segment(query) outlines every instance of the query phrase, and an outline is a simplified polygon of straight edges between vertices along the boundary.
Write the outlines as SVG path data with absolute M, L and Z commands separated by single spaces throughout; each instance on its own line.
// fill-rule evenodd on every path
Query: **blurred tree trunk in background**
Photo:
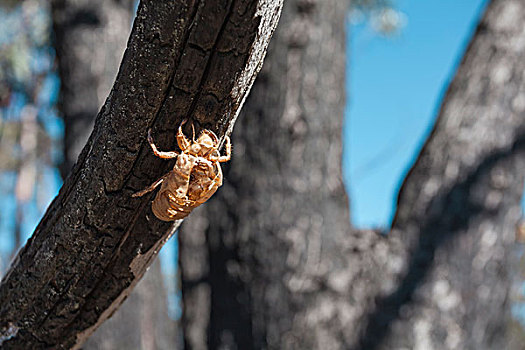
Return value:
M 225 172 L 225 184 L 206 205 L 192 213 L 181 229 L 180 244 L 185 342 L 190 349 L 224 349 L 281 348 L 328 349 L 340 343 L 337 334 L 344 330 L 320 321 L 325 303 L 329 308 L 336 303 L 337 294 L 327 290 L 323 276 L 335 266 L 347 266 L 339 248 L 349 231 L 348 200 L 342 181 L 341 164 L 343 111 L 345 104 L 345 21 L 348 11 L 348 1 L 332 0 L 286 0 L 278 29 L 272 39 L 266 60 L 233 133 L 233 156 L 230 168 Z
M 367 328 L 362 338 L 361 349 L 390 349 L 394 348 L 427 349 L 510 349 L 510 290 L 514 279 L 518 278 L 515 236 L 522 211 L 520 203 L 524 186 L 525 162 L 525 1 L 494 0 L 489 3 L 443 101 L 435 127 L 404 182 L 399 194 L 397 210 L 390 237 L 403 243 L 403 268 L 399 280 L 393 280 L 393 289 L 376 300 L 377 306 L 366 318 Z M 521 343 L 516 349 L 524 349 Z
M 56 48 L 61 82 L 60 110 L 63 116 L 65 128 L 64 147 L 64 159 L 60 170 L 64 179 L 68 174 L 92 131 L 95 117 L 112 87 L 131 30 L 135 4 L 135 0 L 111 1 L 98 0 L 94 1 L 82 0 L 53 0 L 52 5 L 52 14 Z M 104 323 L 84 345 L 83 349 L 142 349 L 147 350 L 176 348 L 176 323 L 167 316 L 167 301 L 158 260 L 146 274 L 123 305 L 108 322 Z
M 66 177 L 75 163 L 93 128 L 94 119 L 109 93 L 116 76 L 120 61 L 124 52 L 131 28 L 134 12 L 134 0 L 110 1 L 97 0 L 93 1 L 85 0 L 52 0 L 52 15 L 55 38 L 54 42 L 56 48 L 61 85 L 59 107 L 63 116 L 65 129 L 64 150 L 65 157 L 61 168 L 62 178 Z
M 191 214 L 180 233 L 180 257 L 184 311 L 182 323 L 187 347 L 191 349 L 380 349 L 510 349 L 508 332 L 510 320 L 509 294 L 514 266 L 513 237 L 521 214 L 520 203 L 525 173 L 525 76 L 525 5 L 522 1 L 494 0 L 488 7 L 447 94 L 434 130 L 401 188 L 395 222 L 389 236 L 350 228 L 347 199 L 341 181 L 341 130 L 344 101 L 344 21 L 346 13 L 345 1 L 288 0 L 262 71 L 245 106 L 233 136 L 234 155 L 223 186 L 209 203 Z
M 136 350 L 150 350 L 161 349 L 172 350 L 180 348 L 177 344 L 178 333 L 176 323 L 167 316 L 166 295 L 159 260 L 157 259 L 125 302 L 110 319 L 101 325 L 81 348 L 87 350 Z
M 12 256 L 15 256 L 22 243 L 22 225 L 24 221 L 24 215 L 25 205 L 33 199 L 37 179 L 38 165 L 37 167 L 39 140 L 38 109 L 31 105 L 27 105 L 23 109 L 20 115 L 20 132 L 19 141 L 21 153 L 17 163 L 17 173 L 15 190 L 16 206 L 16 214 L 14 230 L 14 247 Z

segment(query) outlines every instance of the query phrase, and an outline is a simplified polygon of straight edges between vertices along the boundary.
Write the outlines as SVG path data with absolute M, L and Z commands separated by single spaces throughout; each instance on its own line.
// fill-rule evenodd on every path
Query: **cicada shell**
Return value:
M 182 127 L 185 121 L 180 126 L 177 133 L 177 142 L 181 152 L 172 151 L 166 152 L 159 151 L 152 140 L 151 129 L 148 133 L 148 142 L 156 156 L 165 159 L 177 158 L 173 169 L 144 190 L 133 194 L 133 197 L 138 197 L 152 191 L 161 184 L 160 189 L 152 203 L 152 211 L 157 218 L 164 221 L 171 221 L 184 218 L 196 207 L 207 201 L 217 190 L 222 184 L 223 176 L 220 164 L 231 159 L 231 146 L 230 139 L 226 137 L 226 154 L 222 157 L 219 152 L 219 139 L 212 131 L 203 129 L 196 140 L 194 131 L 191 141 L 183 134 Z

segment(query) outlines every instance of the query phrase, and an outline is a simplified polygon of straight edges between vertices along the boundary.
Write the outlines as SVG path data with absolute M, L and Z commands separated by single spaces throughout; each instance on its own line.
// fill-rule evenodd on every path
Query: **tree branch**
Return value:
M 150 197 L 132 199 L 130 195 L 164 174 L 172 164 L 153 157 L 145 142 L 146 130 L 151 127 L 159 145 L 167 149 L 175 149 L 174 132 L 184 118 L 188 117 L 200 128 L 212 129 L 221 137 L 231 130 L 239 111 L 261 65 L 269 40 L 279 18 L 282 1 L 261 0 L 187 1 L 164 1 L 142 0 L 132 33 L 113 89 L 97 117 L 94 129 L 72 172 L 25 247 L 21 251 L 0 285 L 0 340 L 4 349 L 78 348 L 93 331 L 116 310 L 145 271 L 163 244 L 181 223 L 171 226 L 154 218 L 150 208 Z

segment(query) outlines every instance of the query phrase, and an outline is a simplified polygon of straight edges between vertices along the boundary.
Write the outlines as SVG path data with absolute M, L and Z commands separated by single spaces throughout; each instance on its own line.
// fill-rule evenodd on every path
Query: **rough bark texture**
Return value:
M 131 194 L 145 187 L 165 173 L 172 164 L 154 157 L 144 139 L 150 126 L 159 146 L 164 149 L 175 149 L 174 132 L 184 118 L 188 117 L 199 128 L 203 127 L 214 130 L 221 138 L 233 128 L 234 121 L 260 67 L 270 38 L 278 20 L 282 2 L 265 0 L 185 1 L 142 0 L 117 79 L 109 96 L 97 117 L 94 129 L 73 170 L 29 241 L 19 254 L 0 285 L 0 339 L 2 349 L 78 348 L 96 328 L 117 309 L 154 259 L 158 251 L 180 222 L 173 225 L 155 219 L 150 210 L 150 197 L 132 199 Z
M 520 201 L 525 173 L 525 135 L 524 44 L 525 2 L 509 0 L 494 0 L 489 6 L 445 99 L 434 129 L 399 194 L 398 209 L 392 232 L 386 237 L 371 231 L 360 232 L 349 228 L 346 199 L 340 180 L 340 128 L 342 117 L 343 66 L 338 60 L 343 54 L 343 5 L 337 1 L 288 1 L 265 64 L 244 111 L 247 117 L 239 122 L 234 135 L 234 157 L 223 189 L 209 204 L 186 220 L 180 236 L 182 282 L 185 313 L 183 320 L 186 344 L 193 349 L 239 348 L 244 349 L 493 349 L 506 347 L 513 237 L 520 214 Z
M 107 96 L 115 79 L 131 28 L 134 12 L 134 1 L 98 0 L 56 0 L 51 2 L 54 34 L 54 44 L 57 54 L 61 83 L 60 98 L 61 96 L 60 110 L 65 124 L 64 157 L 61 167 L 62 177 L 65 179 L 77 159 L 93 128 L 96 114 Z M 162 281 L 162 275 L 158 264 L 154 264 L 152 269 L 148 270 L 143 281 L 139 283 L 128 299 L 111 319 L 100 327 L 83 347 L 84 350 L 95 349 L 101 350 L 106 349 L 176 349 L 176 323 L 168 317 L 166 295 Z

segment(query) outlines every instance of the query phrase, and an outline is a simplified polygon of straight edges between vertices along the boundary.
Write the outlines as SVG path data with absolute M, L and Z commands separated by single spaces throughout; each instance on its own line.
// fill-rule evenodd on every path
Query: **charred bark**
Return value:
M 525 5 L 521 1 L 495 0 L 489 5 L 445 98 L 433 131 L 407 178 L 399 195 L 397 216 L 389 236 L 350 229 L 346 200 L 340 180 L 340 153 L 341 99 L 343 66 L 332 60 L 343 55 L 343 4 L 335 1 L 312 2 L 290 0 L 286 3 L 283 18 L 258 81 L 244 111 L 248 118 L 241 120 L 234 134 L 234 157 L 223 189 L 199 214 L 195 212 L 185 224 L 180 235 L 183 296 L 186 306 L 183 324 L 187 344 L 190 348 L 321 349 L 502 349 L 507 343 L 505 330 L 509 320 L 509 293 L 513 237 L 520 214 L 520 201 L 525 173 L 525 98 L 523 77 Z
M 155 158 L 145 142 L 147 130 L 151 127 L 160 148 L 175 149 L 174 132 L 184 118 L 189 118 L 198 129 L 203 127 L 215 131 L 221 138 L 232 130 L 235 119 L 262 64 L 268 42 L 279 18 L 282 1 L 251 0 L 199 1 L 159 1 L 143 0 L 140 5 L 129 42 L 114 86 L 96 119 L 94 129 L 71 174 L 43 218 L 32 237 L 21 251 L 0 284 L 0 337 L 2 349 L 79 348 L 91 333 L 117 309 L 154 259 L 158 251 L 180 223 L 173 225 L 155 219 L 150 210 L 150 197 L 132 199 L 131 194 L 145 187 L 165 173 L 172 164 Z
M 134 0 L 116 1 L 55 0 L 51 2 L 54 33 L 54 41 L 61 80 L 60 103 L 59 107 L 64 121 L 65 129 L 63 162 L 60 167 L 63 179 L 65 179 L 92 131 L 96 114 L 109 92 L 114 81 L 124 52 L 134 16 Z M 104 323 L 82 348 L 84 349 L 176 349 L 176 323 L 168 317 L 166 305 L 167 302 L 160 269 L 157 263 L 153 268 L 148 270 L 143 281 L 139 283 L 128 299 L 112 318 L 110 322 Z

